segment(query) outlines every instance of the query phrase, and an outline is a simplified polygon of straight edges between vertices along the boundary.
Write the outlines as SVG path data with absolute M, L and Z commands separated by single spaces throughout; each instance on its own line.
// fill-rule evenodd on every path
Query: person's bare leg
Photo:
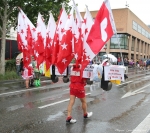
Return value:
M 82 98 L 80 98 L 80 100 L 82 103 L 83 114 L 86 114 L 87 112 L 87 108 L 86 97 Z
M 26 79 L 25 82 L 26 88 L 29 88 L 29 79 Z
M 68 110 L 67 115 L 67 117 L 70 117 L 72 112 L 72 108 L 74 104 L 75 100 L 76 97 L 72 95 L 70 95 L 70 99 L 67 110 Z

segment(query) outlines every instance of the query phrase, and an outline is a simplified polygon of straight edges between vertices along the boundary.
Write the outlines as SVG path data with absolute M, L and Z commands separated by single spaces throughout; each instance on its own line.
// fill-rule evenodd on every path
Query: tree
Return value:
M 1 40 L 0 53 L 0 74 L 5 74 L 5 45 L 7 33 L 9 32 L 12 27 L 16 28 L 17 24 L 17 20 L 18 12 L 19 12 L 18 7 L 19 7 L 23 10 L 34 25 L 36 25 L 37 18 L 39 11 L 42 15 L 45 20 L 46 24 L 49 18 L 49 11 L 51 11 L 56 21 L 58 21 L 57 20 L 59 13 L 60 10 L 62 6 L 62 2 L 65 6 L 66 10 L 69 10 L 70 8 L 68 4 L 70 0 L 0 0 L 0 36 Z

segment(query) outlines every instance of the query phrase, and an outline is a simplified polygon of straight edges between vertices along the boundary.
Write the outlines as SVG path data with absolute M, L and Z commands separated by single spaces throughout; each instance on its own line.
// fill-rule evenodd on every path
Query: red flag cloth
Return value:
M 50 67 L 52 63 L 52 51 L 53 49 L 52 48 L 53 40 L 56 29 L 56 24 L 54 19 L 52 13 L 50 13 L 50 16 L 47 28 L 46 42 L 45 53 L 45 57 L 46 55 L 45 59 L 46 65 L 46 69 L 47 71 Z
M 88 11 L 84 20 L 86 20 L 85 29 L 85 34 L 84 39 L 85 37 L 86 42 L 84 42 L 83 58 L 82 65 L 82 72 L 85 68 L 94 57 L 98 54 L 105 44 L 111 37 L 115 32 L 115 27 L 111 10 L 108 0 L 105 0 L 102 4 L 98 13 L 96 17 L 93 25 L 91 24 L 90 15 L 89 11 Z M 92 26 L 91 30 L 90 28 Z M 86 38 L 87 36 L 87 40 Z M 89 31 L 90 29 L 90 32 Z
M 35 53 L 37 64 L 38 69 L 40 65 L 40 64 L 44 62 L 45 58 L 45 53 L 46 39 L 46 26 L 44 22 L 43 23 L 43 18 L 41 14 L 39 12 L 37 21 L 36 34 L 35 49 Z
M 34 26 L 23 11 L 20 8 L 20 11 L 18 15 L 18 23 L 17 32 L 18 32 L 17 34 L 18 48 L 23 54 L 24 67 L 28 67 L 29 63 L 30 65 L 31 59 L 31 55 L 33 55 L 34 43 L 35 28 Z
M 22 40 L 20 35 L 21 34 L 17 33 L 17 40 L 18 46 L 18 50 L 22 52 L 22 47 L 23 43 L 22 45 Z
M 75 17 L 76 15 L 75 24 L 75 32 L 74 36 L 75 34 L 74 43 L 74 52 L 76 61 L 76 65 L 81 64 L 83 53 L 83 31 L 82 27 L 83 21 L 82 17 L 79 11 L 77 6 L 76 6 L 74 2 L 75 10 Z
M 22 53 L 23 51 L 23 63 L 24 67 L 28 67 L 31 61 L 31 55 L 29 54 L 29 50 L 27 49 L 23 49 Z
M 72 60 L 74 56 L 72 52 L 72 46 L 74 43 L 73 44 L 74 33 L 73 35 L 74 31 L 74 18 L 73 13 L 74 9 L 72 7 L 72 11 L 71 9 L 69 16 L 68 14 L 68 17 L 65 27 L 62 37 L 61 44 L 59 48 L 58 58 L 57 60 L 57 64 L 56 64 L 59 72 L 61 75 L 70 63 Z
M 21 25 L 25 28 L 26 32 L 25 30 L 26 34 L 25 38 L 28 44 L 29 49 L 28 47 L 28 49 L 31 56 L 32 54 L 34 57 L 34 51 L 35 37 L 35 30 L 36 32 L 35 27 L 32 23 L 28 18 L 25 13 L 21 10 L 20 11 L 20 12 L 23 18 L 24 22 L 23 26 L 22 24 L 18 24 Z
M 99 10 L 97 15 L 95 19 L 95 21 L 91 29 L 87 39 L 87 43 L 89 44 L 90 48 L 96 56 L 96 54 L 98 54 L 105 44 L 111 37 L 114 34 L 111 23 L 110 19 L 109 15 L 110 17 L 109 11 L 104 2 L 103 1 L 101 8 L 100 6 L 100 10 Z
M 21 9 L 18 16 L 18 25 L 17 29 L 18 31 L 17 35 L 18 47 L 21 52 L 23 52 L 24 67 L 25 65 L 26 67 L 30 64 L 31 58 L 31 54 L 32 40 L 31 27 L 33 27 L 34 29 L 34 27 L 27 17 Z
M 91 28 L 93 24 L 93 18 L 92 18 L 90 13 L 88 9 L 86 7 L 86 11 L 82 25 L 82 33 L 84 38 L 83 41 L 83 53 L 82 60 L 81 65 L 82 63 L 81 67 L 82 65 L 81 72 L 81 76 L 82 78 L 82 73 L 85 68 L 89 63 L 95 56 L 95 55 L 90 48 L 86 41 L 89 34 Z
M 56 30 L 54 37 L 52 48 L 53 49 L 52 56 L 52 64 L 55 64 L 56 66 L 59 51 L 59 47 L 61 42 L 63 33 L 64 33 L 64 29 L 67 19 L 67 14 L 64 8 L 62 8 L 60 12 L 59 18 Z

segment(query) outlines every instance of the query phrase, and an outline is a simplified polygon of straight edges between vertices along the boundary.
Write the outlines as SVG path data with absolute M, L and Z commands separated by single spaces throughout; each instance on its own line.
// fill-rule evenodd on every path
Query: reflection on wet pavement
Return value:
M 61 112 L 59 112 L 53 115 L 49 115 L 47 119 L 45 120 L 48 121 L 53 121 L 63 116 L 64 114 Z

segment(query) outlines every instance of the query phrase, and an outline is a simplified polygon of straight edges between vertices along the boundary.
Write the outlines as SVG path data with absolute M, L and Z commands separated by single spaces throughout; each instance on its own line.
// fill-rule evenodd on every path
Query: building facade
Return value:
M 112 9 L 113 14 L 116 27 L 117 31 L 117 35 L 114 35 L 107 43 L 104 49 L 100 51 L 99 56 L 102 56 L 103 54 L 110 53 L 116 56 L 117 57 L 121 56 L 121 52 L 123 56 L 123 58 L 133 59 L 135 61 L 141 59 L 146 59 L 150 58 L 150 28 L 145 24 L 128 8 L 122 8 L 120 9 Z M 91 11 L 91 14 L 94 20 L 95 16 L 96 18 L 97 11 Z M 81 12 L 82 16 L 84 16 L 84 12 Z
M 17 37 L 17 30 L 14 30 L 13 26 L 10 30 L 11 31 L 7 33 L 7 36 L 10 36 L 6 38 L 5 49 L 5 59 L 8 60 L 15 58 L 18 54 L 19 53 L 21 52 L 18 50 Z M 0 50 L 1 48 L 1 37 L 0 39 Z

